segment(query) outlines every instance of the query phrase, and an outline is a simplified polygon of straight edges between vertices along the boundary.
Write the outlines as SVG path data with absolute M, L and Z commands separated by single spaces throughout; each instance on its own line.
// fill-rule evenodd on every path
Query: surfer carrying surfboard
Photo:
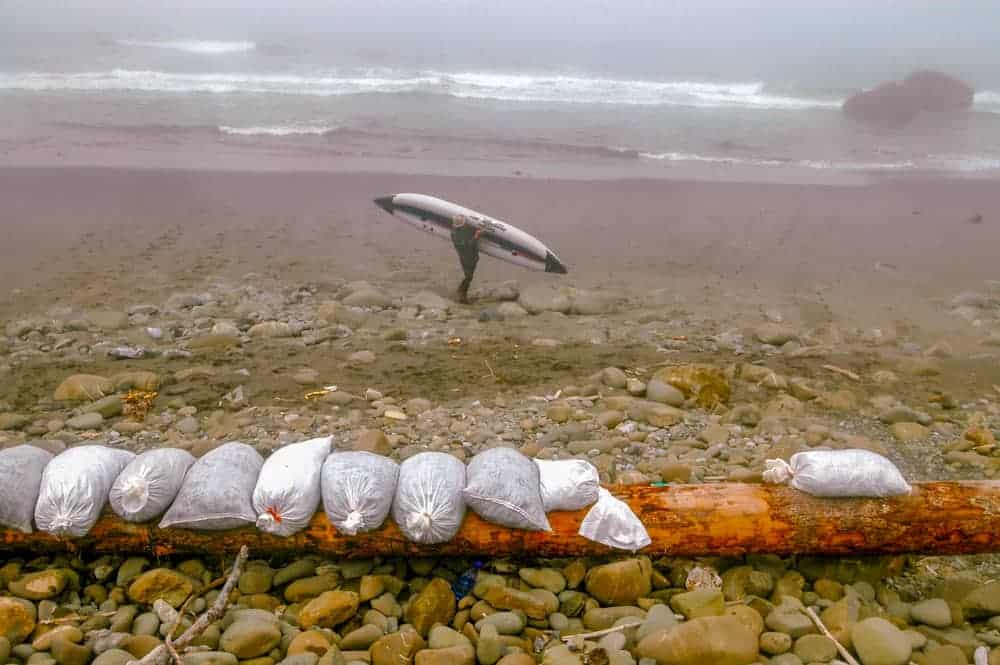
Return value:
M 452 221 L 451 239 L 458 254 L 464 274 L 464 278 L 458 289 L 458 301 L 463 304 L 468 304 L 468 290 L 472 282 L 479 258 L 479 239 L 482 233 L 482 229 L 473 227 L 467 220 L 464 215 L 459 214 L 454 217 Z

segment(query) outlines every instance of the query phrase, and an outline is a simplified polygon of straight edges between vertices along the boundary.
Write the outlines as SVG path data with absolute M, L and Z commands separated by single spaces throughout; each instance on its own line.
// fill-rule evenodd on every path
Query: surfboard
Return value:
M 483 231 L 480 237 L 480 253 L 526 268 L 559 274 L 567 274 L 567 269 L 552 250 L 534 236 L 513 225 L 449 201 L 428 195 L 413 193 L 401 193 L 374 199 L 374 203 L 400 220 L 418 229 L 450 243 L 453 219 L 458 215 L 464 215 L 470 223 Z

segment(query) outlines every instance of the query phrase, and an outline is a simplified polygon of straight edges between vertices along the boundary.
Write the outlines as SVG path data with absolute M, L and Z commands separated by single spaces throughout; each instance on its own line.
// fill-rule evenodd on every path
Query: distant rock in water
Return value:
M 904 84 L 919 101 L 923 111 L 938 112 L 964 111 L 970 109 L 973 103 L 975 90 L 970 86 L 962 81 L 942 73 L 928 70 L 921 70 L 913 73 L 904 80 Z
M 860 92 L 848 98 L 843 105 L 843 110 L 848 117 L 866 124 L 895 128 L 904 126 L 912 121 L 922 112 L 934 112 L 941 113 L 967 111 L 973 103 L 974 89 L 962 81 L 942 73 L 926 70 L 922 70 L 913 73 L 901 81 L 886 82 L 870 90 Z

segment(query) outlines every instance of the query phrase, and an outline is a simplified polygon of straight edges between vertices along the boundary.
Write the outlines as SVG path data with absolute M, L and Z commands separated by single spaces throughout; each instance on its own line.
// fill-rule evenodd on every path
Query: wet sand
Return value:
M 47 304 L 108 305 L 133 301 L 139 294 L 190 289 L 215 276 L 274 275 L 292 284 L 344 279 L 403 279 L 447 296 L 461 277 L 453 249 L 394 220 L 370 202 L 378 195 L 414 190 L 456 200 L 532 231 L 556 250 L 571 272 L 564 277 L 528 272 L 488 258 L 480 263 L 477 285 L 515 278 L 522 286 L 541 283 L 621 290 L 639 302 L 655 289 L 678 306 L 724 316 L 780 307 L 806 324 L 837 317 L 861 325 L 883 325 L 900 320 L 941 333 L 968 327 L 947 314 L 947 299 L 961 291 L 982 289 L 986 280 L 1000 278 L 995 259 L 1000 240 L 1000 190 L 992 182 L 908 179 L 856 185 L 749 184 L 675 180 L 554 180 L 538 178 L 414 175 L 392 173 L 250 172 L 96 168 L 1 168 L 0 197 L 4 202 L 4 236 L 0 277 L 8 288 L 0 295 L 5 319 Z

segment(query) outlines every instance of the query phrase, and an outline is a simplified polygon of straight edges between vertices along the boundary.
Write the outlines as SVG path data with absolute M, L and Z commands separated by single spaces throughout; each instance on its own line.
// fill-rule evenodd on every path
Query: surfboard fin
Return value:
M 545 272 L 550 273 L 563 274 L 567 274 L 568 270 L 554 254 L 550 251 L 546 253 L 545 264 Z

